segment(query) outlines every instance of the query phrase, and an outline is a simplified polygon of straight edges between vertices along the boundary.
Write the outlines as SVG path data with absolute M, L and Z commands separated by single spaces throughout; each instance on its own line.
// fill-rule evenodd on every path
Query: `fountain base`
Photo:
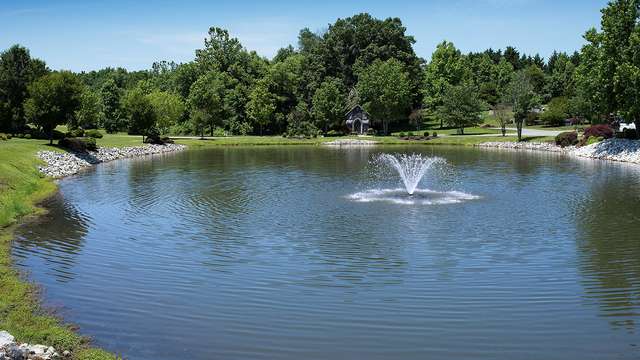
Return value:
M 395 204 L 410 205 L 438 205 L 455 204 L 478 199 L 481 197 L 458 191 L 452 191 L 442 192 L 425 189 L 416 189 L 413 194 L 406 193 L 406 189 L 399 188 L 397 189 L 374 189 L 356 193 L 349 195 L 348 199 L 358 202 L 386 202 Z

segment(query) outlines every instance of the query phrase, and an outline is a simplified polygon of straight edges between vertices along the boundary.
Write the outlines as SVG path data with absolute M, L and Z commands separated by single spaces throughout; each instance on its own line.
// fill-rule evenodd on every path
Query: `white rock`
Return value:
M 553 144 L 549 143 L 521 142 L 523 143 L 505 142 L 491 142 L 483 143 L 476 145 L 480 147 L 520 150 L 527 150 L 542 151 L 562 153 L 573 156 L 596 159 L 624 162 L 640 164 L 640 141 L 634 140 L 612 138 L 596 143 L 582 147 L 568 147 L 562 148 Z
M 38 152 L 37 156 L 47 164 L 39 168 L 40 172 L 47 176 L 58 178 L 75 174 L 83 169 L 99 163 L 112 161 L 117 159 L 135 157 L 179 151 L 183 150 L 187 147 L 183 145 L 173 144 L 158 145 L 151 144 L 135 147 L 113 148 L 98 148 L 97 152 L 77 153 L 62 153 L 50 151 L 42 151 Z
M 15 343 L 15 339 L 12 335 L 5 331 L 0 331 L 0 348 L 2 348 L 9 345 L 14 345 Z

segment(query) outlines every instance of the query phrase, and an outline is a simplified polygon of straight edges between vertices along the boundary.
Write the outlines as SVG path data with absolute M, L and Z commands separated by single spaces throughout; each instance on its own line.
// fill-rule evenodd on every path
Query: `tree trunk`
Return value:
M 464 135 L 464 127 L 461 127 L 460 130 L 460 135 Z
M 51 129 L 48 131 L 49 135 L 49 145 L 53 145 L 53 129 Z
M 517 132 L 518 142 L 522 141 L 522 133 L 523 121 L 518 121 L 516 125 L 517 125 Z
M 260 136 L 263 136 L 263 126 L 260 122 L 259 126 L 259 130 Z
M 506 126 L 503 124 L 501 127 L 502 136 L 505 137 L 506 135 Z

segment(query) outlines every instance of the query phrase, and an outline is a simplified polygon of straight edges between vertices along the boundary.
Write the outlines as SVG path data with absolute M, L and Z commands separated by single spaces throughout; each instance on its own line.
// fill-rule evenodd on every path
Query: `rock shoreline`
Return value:
M 360 146 L 371 146 L 376 145 L 379 143 L 377 142 L 372 140 L 350 139 L 340 139 L 332 141 L 323 143 L 322 145 L 329 146 L 345 147 Z
M 96 151 L 91 151 L 84 153 L 71 152 L 63 153 L 51 151 L 38 151 L 37 156 L 44 161 L 45 165 L 39 167 L 40 172 L 47 176 L 59 178 L 76 174 L 82 170 L 96 164 L 107 162 L 120 159 L 136 157 L 180 151 L 186 149 L 186 145 L 172 144 L 159 145 L 147 144 L 143 146 L 116 148 L 109 148 L 101 147 Z
M 563 148 L 551 143 L 521 142 L 487 142 L 474 145 L 478 147 L 516 150 L 541 151 L 559 153 L 578 157 L 603 160 L 640 164 L 640 141 L 635 140 L 611 138 L 594 144 L 581 147 L 572 146 Z
M 55 348 L 43 345 L 33 345 L 25 343 L 20 344 L 16 342 L 14 337 L 9 333 L 5 331 L 0 331 L 0 360 L 52 360 L 57 359 L 68 358 L 72 355 L 69 351 L 65 351 L 61 354 L 57 352 Z

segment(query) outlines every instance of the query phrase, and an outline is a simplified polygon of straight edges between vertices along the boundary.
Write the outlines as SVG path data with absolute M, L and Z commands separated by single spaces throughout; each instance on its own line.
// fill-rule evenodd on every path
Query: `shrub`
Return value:
M 593 137 L 601 137 L 605 139 L 613 138 L 614 132 L 612 128 L 608 125 L 604 124 L 600 124 L 598 125 L 594 125 L 585 129 L 584 133 L 584 137 L 588 139 L 588 138 Z
M 637 140 L 638 138 L 638 133 L 636 130 L 626 128 L 622 133 L 622 138 L 626 139 Z
M 174 143 L 174 141 L 170 138 L 166 136 L 161 137 L 157 134 L 152 134 L 150 135 L 149 135 L 145 138 L 144 143 L 151 144 L 162 145 L 170 143 Z
M 372 128 L 369 128 L 367 131 L 367 135 L 372 135 L 370 136 L 376 135 L 376 130 Z
M 605 139 L 602 137 L 595 137 L 591 136 L 593 137 L 588 138 L 585 145 L 590 145 L 601 141 Z
M 6 135 L 8 134 L 0 133 L 0 141 L 7 140 L 10 138 Z
M 103 134 L 98 130 L 96 129 L 93 129 L 85 131 L 85 136 L 88 137 L 92 138 L 97 139 L 103 138 Z
M 399 137 L 406 137 L 406 134 L 404 132 L 400 132 L 399 135 Z
M 331 130 L 325 134 L 325 136 L 330 137 L 344 136 L 344 132 L 341 131 Z
M 58 145 L 73 151 L 76 152 L 82 152 L 93 151 L 97 150 L 97 146 L 95 138 L 64 138 L 59 141 Z
M 409 132 L 408 131 L 407 136 L 412 137 L 414 136 L 414 133 L 413 132 Z
M 573 131 L 574 132 L 564 132 L 557 135 L 555 139 L 555 144 L 559 146 L 564 147 L 575 145 L 578 143 L 577 132 Z
M 423 135 L 425 137 L 429 137 L 430 133 L 429 135 L 429 132 L 424 132 Z
M 223 137 L 227 136 L 227 134 L 224 129 L 225 128 L 217 127 L 216 127 L 213 132 L 213 136 L 216 137 Z
M 433 132 L 432 136 L 434 137 L 438 137 L 438 133 L 437 132 Z
M 73 129 L 68 131 L 65 135 L 65 137 L 69 137 L 73 138 L 80 137 L 84 137 L 85 133 L 83 129 L 81 128 L 76 128 L 78 129 Z
M 540 120 L 544 123 L 549 126 L 562 126 L 565 120 L 568 116 L 568 101 L 566 97 L 556 97 L 551 100 L 547 108 L 540 116 Z
M 87 138 L 83 140 L 86 144 L 86 148 L 89 150 L 93 151 L 97 151 L 97 146 L 96 139 L 94 138 Z
M 24 138 L 26 139 L 30 139 L 32 138 L 31 134 L 27 133 L 28 134 L 24 134 Z

